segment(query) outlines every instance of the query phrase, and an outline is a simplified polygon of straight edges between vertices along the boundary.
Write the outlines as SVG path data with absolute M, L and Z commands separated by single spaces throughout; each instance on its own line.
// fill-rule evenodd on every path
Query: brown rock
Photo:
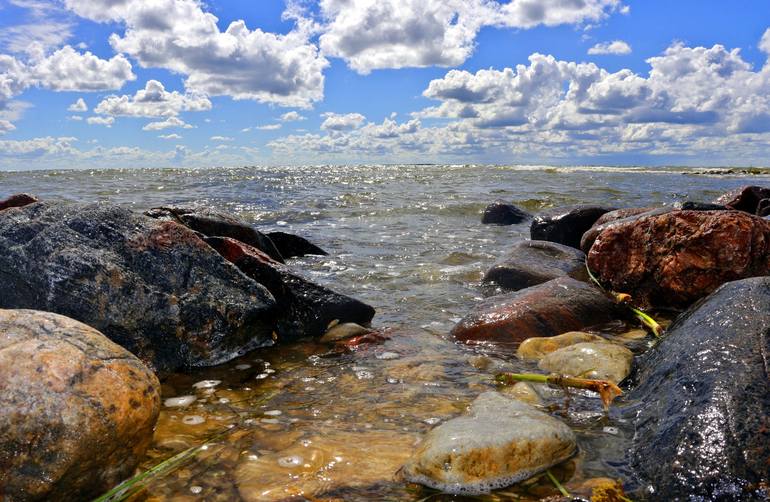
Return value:
M 3 200 L 0 200 L 0 211 L 10 208 L 15 207 L 22 207 L 31 203 L 38 202 L 38 199 L 31 195 L 22 193 L 13 195 Z
M 150 441 L 160 408 L 159 383 L 154 374 L 131 354 L 89 326 L 60 315 L 30 310 L 0 310 L 0 499 L 10 502 L 25 500 L 84 500 L 100 494 L 132 474 Z
M 508 294 L 492 297 L 482 302 L 453 328 L 452 335 L 461 340 L 468 341 L 494 341 L 517 344 L 523 340 L 533 337 L 553 336 L 570 331 L 580 330 L 589 326 L 609 321 L 617 315 L 617 306 L 598 289 L 589 284 L 567 277 L 562 277 L 539 285 Z
M 756 214 L 759 203 L 763 199 L 770 198 L 770 188 L 766 188 L 757 186 L 747 186 L 736 189 L 721 196 L 713 202 L 727 206 L 730 208 L 752 214 Z
M 607 213 L 603 216 L 613 215 L 602 221 L 602 217 L 588 230 L 582 235 L 580 246 L 581 250 L 587 255 L 598 235 L 608 228 L 637 220 L 644 216 L 656 214 L 663 214 L 671 211 L 671 208 L 637 208 L 639 209 L 620 210 Z M 628 214 L 623 212 L 628 210 Z
M 612 290 L 631 294 L 636 304 L 642 306 L 683 307 L 712 292 L 723 283 L 743 278 L 770 274 L 770 260 L 768 256 L 770 241 L 770 222 L 738 211 L 675 211 L 664 214 L 644 217 L 637 220 L 611 226 L 603 231 L 596 240 L 588 256 L 588 264 L 606 286 Z

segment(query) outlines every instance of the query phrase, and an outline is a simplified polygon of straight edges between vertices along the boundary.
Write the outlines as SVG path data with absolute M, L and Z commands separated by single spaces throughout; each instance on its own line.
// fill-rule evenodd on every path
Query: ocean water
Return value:
M 217 439 L 191 463 L 152 483 L 136 500 L 415 500 L 444 497 L 400 481 L 396 472 L 422 434 L 435 425 L 460 413 L 479 392 L 494 389 L 493 374 L 501 369 L 533 370 L 494 346 L 460 346 L 447 335 L 452 326 L 482 298 L 478 283 L 486 269 L 516 240 L 529 237 L 529 223 L 504 227 L 480 225 L 481 212 L 488 203 L 501 199 L 534 213 L 545 208 L 576 203 L 629 207 L 669 205 L 687 200 L 710 201 L 726 191 L 747 184 L 768 184 L 770 174 L 704 175 L 693 169 L 458 165 L 351 165 L 179 170 L 173 169 L 0 172 L 0 197 L 24 191 L 45 199 L 59 198 L 77 201 L 108 201 L 143 210 L 159 206 L 212 206 L 234 214 L 264 231 L 282 230 L 304 236 L 331 253 L 324 257 L 306 257 L 290 262 L 299 274 L 372 304 L 378 311 L 372 326 L 392 329 L 392 337 L 380 345 L 340 356 L 314 341 L 257 351 L 225 365 L 172 376 L 163 385 L 163 399 L 183 398 L 164 407 L 144 468 L 188 447 L 199 445 L 224 428 L 233 427 L 225 439 Z M 599 477 L 621 478 L 631 493 L 645 492 L 625 463 L 624 456 L 633 428 L 616 413 L 605 414 L 597 400 L 587 396 L 573 396 L 565 412 L 560 397 L 547 404 L 579 433 L 581 455 L 556 471 L 568 488 L 579 493 L 585 481 Z M 489 500 L 534 500 L 555 492 L 546 480 L 537 481 L 489 496 Z M 211 387 L 193 385 L 202 380 L 219 381 Z M 633 326 L 612 326 L 607 336 Z M 644 350 L 645 342 L 639 341 L 633 350 Z

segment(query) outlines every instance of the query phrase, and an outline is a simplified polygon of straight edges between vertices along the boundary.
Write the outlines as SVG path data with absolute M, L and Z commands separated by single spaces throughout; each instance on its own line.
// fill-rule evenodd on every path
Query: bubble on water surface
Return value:
M 186 425 L 197 425 L 201 424 L 205 422 L 205 420 L 202 416 L 196 415 L 190 415 L 183 417 L 182 422 Z
M 375 355 L 376 358 L 380 360 L 392 360 L 400 358 L 400 354 L 393 352 L 383 352 Z
M 175 407 L 186 407 L 196 401 L 196 397 L 189 395 L 169 398 L 164 401 L 164 406 L 172 408 Z
M 291 468 L 300 466 L 303 462 L 303 458 L 298 455 L 294 455 L 290 456 L 284 457 L 278 459 L 278 464 L 282 467 Z
M 215 387 L 220 384 L 221 384 L 221 380 L 203 380 L 193 384 L 193 387 L 199 389 L 210 389 Z
M 190 488 L 190 492 L 194 494 L 198 494 L 202 492 L 202 488 L 203 487 L 195 485 L 197 486 L 191 486 Z

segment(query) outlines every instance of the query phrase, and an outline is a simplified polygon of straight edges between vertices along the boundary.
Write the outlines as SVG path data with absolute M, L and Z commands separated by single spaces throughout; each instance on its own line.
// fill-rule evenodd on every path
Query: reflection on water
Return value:
M 330 252 L 330 256 L 301 258 L 290 263 L 303 275 L 376 306 L 375 328 L 389 327 L 388 340 L 345 352 L 312 341 L 254 352 L 222 366 L 172 376 L 163 383 L 164 406 L 152 446 L 142 467 L 149 467 L 232 426 L 230 433 L 208 445 L 196 458 L 136 497 L 142 500 L 402 500 L 442 500 L 427 490 L 400 482 L 396 472 L 424 431 L 460 413 L 481 392 L 494 388 L 492 375 L 501 370 L 536 371 L 536 367 L 512 359 L 509 346 L 457 346 L 446 333 L 482 297 L 477 284 L 485 270 L 517 239 L 528 237 L 528 224 L 501 227 L 480 225 L 480 214 L 486 204 L 500 198 L 533 212 L 542 208 L 573 203 L 598 203 L 620 207 L 668 204 L 687 199 L 707 201 L 729 189 L 749 183 L 766 184 L 766 176 L 740 177 L 693 176 L 677 170 L 464 166 L 393 166 L 389 165 L 189 170 L 124 170 L 4 173 L 0 196 L 25 190 L 44 199 L 57 198 L 85 201 L 108 200 L 142 209 L 164 205 L 209 205 L 233 212 L 267 231 L 282 230 L 301 234 Z M 637 486 L 622 457 L 633 430 L 615 407 L 606 417 L 597 398 L 573 395 L 564 414 L 564 396 L 559 392 L 544 403 L 577 431 L 581 454 L 554 472 L 571 492 L 584 495 L 596 477 L 621 478 L 632 491 Z M 532 500 L 558 493 L 546 479 L 537 479 L 487 499 Z M 637 353 L 647 345 L 636 334 L 623 339 Z M 610 326 L 613 334 L 628 327 Z

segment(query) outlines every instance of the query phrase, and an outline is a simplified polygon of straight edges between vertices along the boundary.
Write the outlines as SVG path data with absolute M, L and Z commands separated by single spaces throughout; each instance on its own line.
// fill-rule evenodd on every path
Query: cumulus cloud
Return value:
M 215 136 L 210 137 L 210 140 L 214 141 L 223 142 L 229 142 L 234 141 L 234 138 L 225 136 L 217 135 Z
M 178 134 L 175 133 L 171 133 L 173 134 L 161 135 L 157 136 L 161 139 L 168 140 L 173 140 L 182 139 L 182 136 Z
M 322 114 L 325 119 L 320 128 L 324 130 L 338 131 L 351 130 L 359 127 L 365 122 L 365 117 L 358 113 L 338 114 L 330 112 Z
M 770 55 L 770 28 L 764 32 L 759 44 L 759 48 L 766 53 Z
M 149 2 L 142 0 L 65 0 L 66 6 L 80 16 L 99 22 L 120 22 L 126 27 L 123 34 L 112 34 L 109 42 L 117 52 L 128 54 L 145 67 L 160 67 L 185 75 L 185 85 L 189 92 L 211 95 L 226 95 L 236 99 L 248 99 L 285 106 L 307 108 L 323 97 L 324 70 L 329 64 L 309 38 L 310 34 L 300 28 L 285 34 L 268 33 L 256 28 L 250 31 L 243 20 L 233 21 L 223 32 L 218 29 L 216 16 L 203 10 L 202 3 L 196 0 L 160 0 Z
M 4 134 L 11 131 L 15 130 L 16 128 L 10 121 L 4 120 L 0 120 L 0 134 Z
M 76 102 L 72 104 L 68 107 L 68 111 L 77 112 L 86 112 L 88 111 L 88 107 L 83 98 L 79 98 Z
M 268 124 L 266 125 L 256 126 L 255 129 L 260 130 L 276 130 L 281 129 L 282 125 L 283 124 Z
M 170 128 L 180 128 L 189 129 L 193 127 L 193 126 L 185 122 L 177 117 L 172 116 L 162 121 L 158 121 L 149 123 L 142 128 L 142 130 L 147 131 L 153 131 L 162 130 Z
M 211 110 L 212 104 L 206 96 L 182 94 L 177 91 L 168 92 L 162 83 L 156 80 L 150 80 L 145 83 L 145 88 L 138 90 L 134 96 L 125 95 L 119 96 L 113 95 L 106 98 L 97 105 L 94 111 L 100 114 L 116 116 L 149 117 L 162 117 L 175 116 L 184 111 L 202 111 Z
M 87 117 L 86 122 L 90 125 L 101 125 L 105 126 L 109 128 L 113 125 L 115 119 L 112 117 L 101 117 L 95 116 L 93 117 Z
M 632 52 L 630 45 L 624 41 L 620 40 L 616 40 L 611 42 L 598 43 L 592 47 L 588 49 L 588 55 L 626 55 Z
M 72 115 L 68 117 L 68 120 L 75 121 L 82 121 L 83 119 L 83 117 L 79 115 Z
M 295 111 L 285 112 L 282 116 L 281 114 L 280 120 L 284 122 L 299 121 L 306 120 L 306 118 Z

